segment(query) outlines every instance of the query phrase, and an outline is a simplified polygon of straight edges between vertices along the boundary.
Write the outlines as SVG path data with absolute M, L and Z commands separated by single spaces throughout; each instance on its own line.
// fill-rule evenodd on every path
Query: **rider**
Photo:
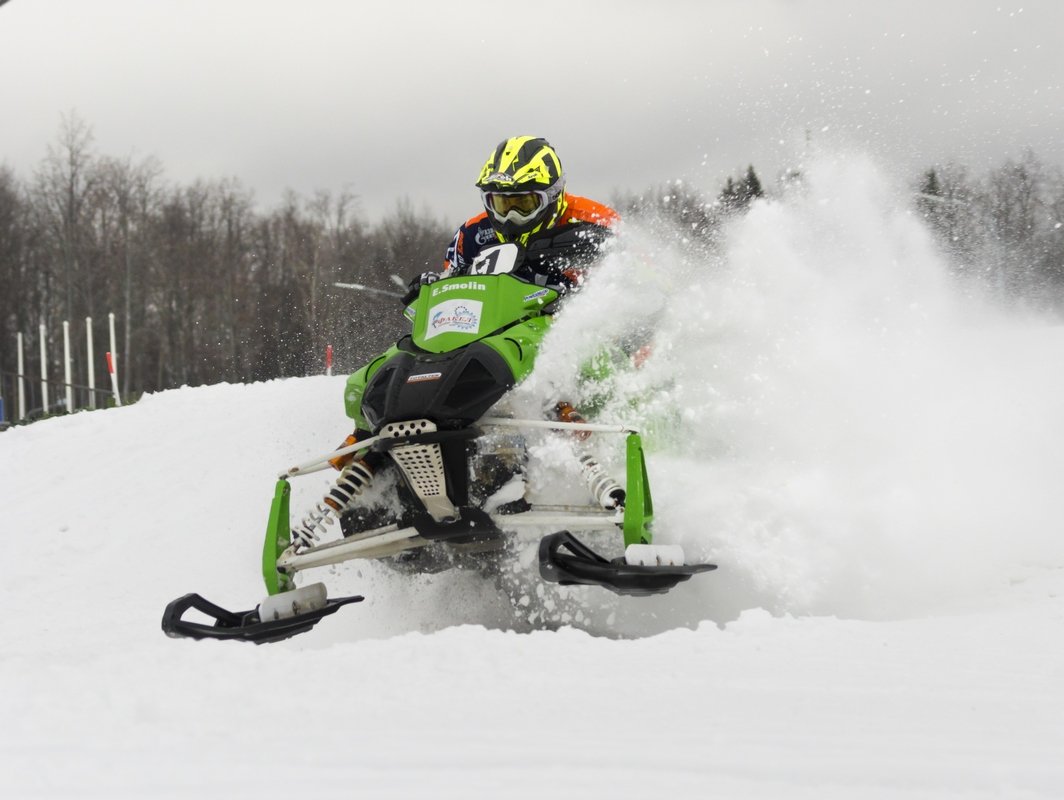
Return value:
M 517 274 L 537 283 L 566 291 L 580 286 L 585 269 L 596 259 L 619 219 L 617 212 L 603 204 L 565 192 L 565 177 L 558 154 L 544 138 L 520 135 L 504 140 L 492 151 L 477 180 L 485 210 L 459 227 L 446 253 L 442 273 L 425 272 L 410 281 L 404 304 L 413 301 L 422 285 L 444 277 L 464 274 L 483 248 L 497 243 L 516 242 L 525 249 L 525 259 Z
M 425 272 L 411 280 L 402 302 L 407 306 L 417 297 L 421 286 L 445 277 L 465 274 L 483 248 L 494 244 L 513 242 L 523 246 L 525 256 L 515 274 L 541 286 L 548 286 L 564 293 L 580 287 L 586 270 L 599 256 L 620 218 L 614 209 L 590 199 L 565 192 L 565 176 L 558 154 L 545 138 L 518 136 L 506 139 L 492 150 L 476 181 L 485 210 L 460 226 L 447 250 L 441 272 Z M 553 410 L 561 421 L 582 422 L 584 418 L 567 402 L 558 402 Z

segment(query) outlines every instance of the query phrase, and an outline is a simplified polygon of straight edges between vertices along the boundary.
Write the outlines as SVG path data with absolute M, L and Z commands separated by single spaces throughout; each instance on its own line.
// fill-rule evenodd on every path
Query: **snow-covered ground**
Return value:
M 0 665 L 0 790 L 4 797 L 545 797 L 1059 797 L 1064 795 L 1064 509 L 1064 328 L 1000 308 L 949 278 L 926 233 L 874 167 L 850 158 L 815 170 L 805 195 L 757 207 L 733 228 L 723 259 L 644 247 L 640 257 L 617 255 L 564 319 L 527 392 L 568 389 L 583 342 L 652 316 L 659 330 L 654 354 L 643 370 L 620 377 L 604 414 L 633 417 L 655 433 L 650 465 L 661 541 L 682 543 L 691 558 L 721 565 L 660 598 L 619 599 L 601 589 L 542 586 L 530 558 L 515 557 L 515 578 L 505 590 L 470 573 L 405 578 L 374 562 L 321 571 L 334 594 L 363 593 L 367 599 L 325 620 L 312 633 L 270 646 L 170 640 L 158 628 L 166 602 L 192 590 L 230 608 L 250 608 L 263 594 L 259 570 L 263 527 L 277 471 L 336 446 L 349 430 L 342 406 L 342 376 L 184 389 L 146 397 L 134 406 L 55 419 L 0 434 L 0 521 L 7 542 Z M 326 477 L 295 481 L 293 510 L 303 509 L 324 489 Z

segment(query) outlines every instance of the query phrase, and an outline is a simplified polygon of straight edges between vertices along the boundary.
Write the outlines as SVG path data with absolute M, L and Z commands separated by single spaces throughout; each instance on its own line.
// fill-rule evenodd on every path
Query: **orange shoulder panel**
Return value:
M 455 247 L 457 254 L 464 255 L 464 237 L 466 229 L 474 226 L 488 216 L 486 211 L 469 219 L 459 228 L 455 238 Z
M 596 201 L 567 193 L 566 198 L 568 206 L 566 212 L 567 221 L 578 221 L 591 223 L 606 227 L 610 227 L 620 221 L 620 215 L 613 209 Z

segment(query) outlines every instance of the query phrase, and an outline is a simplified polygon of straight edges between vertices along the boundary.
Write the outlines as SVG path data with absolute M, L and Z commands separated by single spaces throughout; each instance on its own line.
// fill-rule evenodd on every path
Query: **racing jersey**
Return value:
M 612 234 L 611 228 L 621 219 L 612 208 L 589 199 L 565 193 L 566 206 L 560 218 L 550 227 L 531 234 L 526 244 L 525 268 L 529 270 L 537 283 L 544 283 L 544 278 L 555 279 L 561 274 L 585 268 L 597 257 L 603 244 Z M 446 275 L 460 275 L 465 273 L 483 248 L 501 242 L 485 212 L 473 217 L 459 227 L 446 253 L 443 268 Z

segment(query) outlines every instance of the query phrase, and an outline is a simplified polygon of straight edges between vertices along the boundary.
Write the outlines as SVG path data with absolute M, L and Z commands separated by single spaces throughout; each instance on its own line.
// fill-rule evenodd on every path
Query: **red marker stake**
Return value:
M 120 397 L 118 385 L 116 366 L 117 357 L 112 355 L 109 350 L 106 354 L 106 361 L 111 380 L 113 395 L 116 406 L 121 406 L 122 402 Z

